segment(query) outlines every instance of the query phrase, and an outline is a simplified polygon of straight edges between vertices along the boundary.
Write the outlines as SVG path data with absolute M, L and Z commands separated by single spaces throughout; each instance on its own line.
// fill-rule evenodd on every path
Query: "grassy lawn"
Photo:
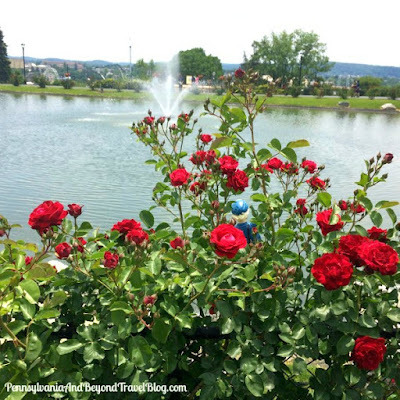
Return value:
M 344 100 L 337 97 L 328 97 L 318 98 L 310 96 L 294 98 L 290 96 L 275 96 L 267 99 L 266 104 L 273 106 L 281 106 L 323 108 L 337 108 L 340 101 L 345 101 L 350 103 L 350 109 L 380 110 L 380 106 L 386 103 L 392 103 L 400 110 L 400 100 L 358 98 L 351 98 Z M 48 86 L 42 89 L 37 86 L 31 86 L 23 85 L 16 87 L 10 84 L 0 84 L 0 92 L 43 94 L 55 95 L 82 96 L 121 99 L 142 100 L 151 99 L 151 94 L 144 92 L 139 93 L 129 90 L 125 90 L 118 92 L 113 89 L 105 89 L 102 93 L 99 90 L 93 91 L 88 88 L 77 87 L 70 89 L 65 89 L 59 86 Z M 189 93 L 184 99 L 188 101 L 203 102 L 208 98 L 220 98 L 212 93 L 202 93 L 197 95 Z

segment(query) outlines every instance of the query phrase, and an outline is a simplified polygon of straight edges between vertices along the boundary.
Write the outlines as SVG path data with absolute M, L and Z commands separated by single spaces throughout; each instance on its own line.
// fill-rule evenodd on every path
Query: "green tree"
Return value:
M 306 76 L 310 79 L 316 79 L 320 73 L 329 71 L 333 65 L 325 55 L 326 45 L 319 42 L 319 36 L 312 32 L 305 32 L 301 30 L 296 30 L 291 33 L 284 31 L 278 34 L 272 32 L 271 37 L 264 36 L 260 41 L 254 41 L 252 45 L 253 49 L 253 54 L 248 58 L 244 57 L 244 68 L 252 68 L 257 71 L 262 75 L 268 74 L 272 76 L 275 80 L 280 78 L 283 84 L 292 79 L 297 83 L 301 83 L 302 79 Z
M 139 59 L 136 63 L 134 68 L 133 75 L 138 78 L 143 80 L 147 80 L 151 78 L 155 71 L 155 65 L 153 59 L 152 61 L 151 59 L 149 63 L 146 63 L 143 59 Z
M 194 48 L 189 50 L 184 51 L 180 51 L 178 55 L 179 63 L 179 68 L 180 74 L 184 77 L 187 75 L 197 76 L 202 74 L 205 79 L 210 79 L 216 76 L 216 77 L 221 76 L 223 72 L 221 62 L 219 58 L 211 55 L 206 55 L 204 50 L 201 48 Z
M 1 29 L 0 30 L 0 82 L 8 82 L 10 78 L 11 72 L 10 65 L 10 61 L 8 60 L 7 51 L 7 46 L 3 39 L 3 33 Z

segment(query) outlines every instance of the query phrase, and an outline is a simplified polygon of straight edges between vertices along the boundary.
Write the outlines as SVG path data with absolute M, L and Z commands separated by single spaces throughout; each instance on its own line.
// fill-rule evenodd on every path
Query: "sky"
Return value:
M 21 44 L 25 43 L 25 55 L 37 58 L 58 58 L 85 61 L 99 59 L 114 62 L 130 62 L 130 45 L 132 63 L 139 59 L 159 61 L 168 61 L 181 50 L 202 47 L 206 53 L 218 57 L 224 63 L 242 63 L 244 51 L 249 57 L 252 53 L 252 43 L 274 33 L 289 32 L 299 29 L 317 34 L 321 42 L 326 44 L 326 54 L 331 61 L 392 66 L 400 67 L 399 20 L 400 0 L 387 0 L 382 3 L 370 0 L 337 0 L 333 1 L 315 0 L 241 0 L 204 0 L 200 1 L 176 0 L 153 0 L 149 1 L 127 0 L 70 0 L 61 2 L 50 0 L 35 2 L 25 0 L 15 1 L 0 0 L 0 28 L 3 33 L 9 56 L 22 56 Z

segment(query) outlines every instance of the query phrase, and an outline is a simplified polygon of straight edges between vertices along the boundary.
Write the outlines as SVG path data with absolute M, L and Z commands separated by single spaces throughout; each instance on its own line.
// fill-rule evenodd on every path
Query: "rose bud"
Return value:
M 81 215 L 83 206 L 81 206 L 77 204 L 69 204 L 68 207 L 69 208 L 68 212 L 72 217 L 76 218 Z
M 5 231 L 2 229 L 0 229 L 0 237 L 3 237 L 5 235 Z
M 174 238 L 176 239 L 170 241 L 170 244 L 173 249 L 182 248 L 185 246 L 185 243 L 183 239 L 179 237 Z
M 145 296 L 143 302 L 144 305 L 146 306 L 150 306 L 154 305 L 155 301 L 156 301 L 157 297 L 156 295 L 151 295 L 149 296 Z
M 220 203 L 216 200 L 215 200 L 211 202 L 211 206 L 215 209 L 218 209 L 220 205 Z
M 386 153 L 384 157 L 383 158 L 383 163 L 391 163 L 393 158 L 393 154 L 391 153 Z
M 55 250 L 57 258 L 62 259 L 67 259 L 70 254 L 72 250 L 72 248 L 68 243 L 64 242 L 62 243 L 61 243 L 55 247 Z

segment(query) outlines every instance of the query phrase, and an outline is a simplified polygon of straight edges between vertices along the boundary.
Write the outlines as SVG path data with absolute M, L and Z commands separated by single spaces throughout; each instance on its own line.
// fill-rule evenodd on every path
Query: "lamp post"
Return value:
M 302 82 L 302 67 L 304 56 L 304 54 L 301 54 L 300 58 L 299 75 L 299 86 L 301 86 Z
M 26 84 L 26 77 L 25 62 L 25 57 L 24 52 L 25 44 L 23 43 L 20 45 L 22 46 L 23 62 L 23 66 L 24 80 L 24 84 Z

